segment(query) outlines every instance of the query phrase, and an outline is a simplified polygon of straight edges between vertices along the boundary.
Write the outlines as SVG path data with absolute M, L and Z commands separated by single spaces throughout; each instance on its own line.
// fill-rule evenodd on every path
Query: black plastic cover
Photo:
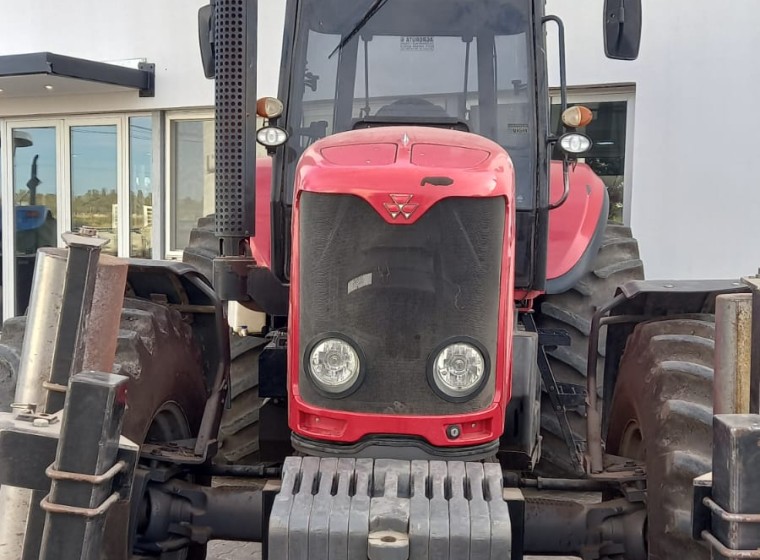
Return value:
M 460 414 L 485 408 L 493 401 L 501 268 L 506 206 L 503 198 L 448 198 L 436 204 L 414 224 L 395 225 L 387 223 L 367 202 L 355 196 L 302 193 L 300 207 L 300 309 L 299 352 L 301 356 L 300 393 L 306 401 L 325 408 L 388 414 Z M 445 341 L 469 336 L 484 346 L 492 365 L 482 391 L 469 401 L 454 403 L 435 394 L 426 377 L 433 350 Z M 321 394 L 302 367 L 308 346 L 330 333 L 338 333 L 356 343 L 365 358 L 363 382 L 351 396 L 339 399 Z

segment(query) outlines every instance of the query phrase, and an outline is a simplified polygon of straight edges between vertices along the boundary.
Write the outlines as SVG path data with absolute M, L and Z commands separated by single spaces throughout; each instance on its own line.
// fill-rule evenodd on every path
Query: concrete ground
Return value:
M 237 543 L 225 541 L 214 541 L 209 546 L 207 560 L 262 560 L 261 546 L 259 544 L 243 543 Z

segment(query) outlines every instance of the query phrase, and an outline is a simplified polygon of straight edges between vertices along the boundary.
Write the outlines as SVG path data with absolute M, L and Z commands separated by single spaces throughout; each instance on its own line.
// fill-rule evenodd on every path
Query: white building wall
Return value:
M 53 96 L 25 99 L 0 99 L 0 117 L 87 112 L 128 111 L 177 108 L 213 106 L 213 81 L 205 79 L 201 68 L 197 24 L 197 11 L 209 0 L 130 0 L 117 2 L 98 0 L 26 0 L 15 3 L 12 10 L 4 10 L 0 22 L 0 55 L 27 53 L 42 51 L 100 61 L 118 61 L 142 59 L 156 64 L 156 97 L 140 98 L 133 92 L 108 94 L 96 96 Z M 284 0 L 266 0 L 260 3 L 259 66 L 259 91 L 263 94 L 275 94 L 282 38 L 281 32 L 284 16 Z
M 547 12 L 561 15 L 567 27 L 568 82 L 572 85 L 636 83 L 633 177 L 629 177 L 631 225 L 640 242 L 648 278 L 732 277 L 754 272 L 760 264 L 760 221 L 756 216 L 760 207 L 760 191 L 753 176 L 759 119 L 754 115 L 755 93 L 760 86 L 760 68 L 753 59 L 760 48 L 760 35 L 755 29 L 760 10 L 757 0 L 734 0 L 728 5 L 702 0 L 669 0 L 665 2 L 644 2 L 644 31 L 641 54 L 637 62 L 607 61 L 602 50 L 602 0 L 547 0 Z M 104 61 L 143 58 L 157 65 L 156 98 L 138 98 L 134 93 L 46 98 L 0 100 L 0 117 L 114 111 L 206 107 L 213 105 L 213 84 L 202 76 L 197 39 L 197 10 L 206 0 L 130 0 L 126 2 L 38 0 L 25 0 L 4 11 L 0 23 L 0 54 L 46 51 Z M 275 94 L 285 0 L 261 0 L 259 94 Z M 550 25 L 548 50 L 553 61 L 551 81 L 556 87 L 556 36 Z
M 755 60 L 760 48 L 760 35 L 757 31 L 760 4 L 755 0 L 733 0 L 727 3 L 688 0 L 644 1 L 644 28 L 640 58 L 634 62 L 611 61 L 604 58 L 602 38 L 602 0 L 548 0 L 547 12 L 562 16 L 567 28 L 568 81 L 576 85 L 624 82 L 636 83 L 633 177 L 631 199 L 631 224 L 640 244 L 648 278 L 695 278 L 734 277 L 754 273 L 760 265 L 760 187 L 756 178 L 759 117 L 754 111 L 760 80 L 760 67 Z M 550 38 L 549 53 L 556 54 L 556 38 Z M 558 82 L 552 71 L 552 84 Z

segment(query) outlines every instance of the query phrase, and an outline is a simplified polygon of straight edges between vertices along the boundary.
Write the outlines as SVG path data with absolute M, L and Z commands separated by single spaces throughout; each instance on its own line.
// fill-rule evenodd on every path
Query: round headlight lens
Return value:
M 478 348 L 471 344 L 463 342 L 457 342 L 444 347 L 435 358 L 433 365 L 433 379 L 438 389 L 449 397 L 466 397 L 475 391 L 480 385 L 486 373 L 486 364 L 484 356 Z
M 324 391 L 332 393 L 341 393 L 351 388 L 359 378 L 361 364 L 358 352 L 347 342 L 338 338 L 327 338 L 316 344 L 310 354 L 308 368 L 313 380 Z

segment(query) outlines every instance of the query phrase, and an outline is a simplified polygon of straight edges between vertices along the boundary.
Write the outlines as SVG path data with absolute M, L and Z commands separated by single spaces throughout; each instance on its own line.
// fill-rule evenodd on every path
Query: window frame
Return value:
M 63 152 L 64 132 L 63 118 L 48 117 L 35 119 L 5 119 L 2 128 L 3 137 L 1 158 L 4 164 L 2 168 L 2 184 L 0 188 L 0 201 L 14 201 L 15 197 L 13 181 L 13 150 L 12 143 L 4 141 L 12 137 L 13 129 L 34 128 L 54 128 L 56 137 L 56 175 L 58 182 L 56 189 L 57 213 L 57 228 L 58 248 L 63 246 L 61 235 L 65 230 L 65 224 L 61 213 L 62 207 L 60 198 L 62 189 L 61 182 L 64 175 L 64 156 Z M 2 308 L 3 320 L 13 317 L 17 314 L 16 305 L 16 260 L 4 260 L 2 270 Z M 14 235 L 2 235 L 2 255 L 15 255 L 16 238 L 15 209 L 15 204 L 2 204 L 1 217 L 4 231 L 13 231 Z
M 172 248 L 172 228 L 175 215 L 175 210 L 173 202 L 175 185 L 174 185 L 172 153 L 173 139 L 173 123 L 183 121 L 211 120 L 213 122 L 215 118 L 215 112 L 213 108 L 184 110 L 166 112 L 164 118 L 165 141 L 163 149 L 165 163 L 164 170 L 165 177 L 164 184 L 165 184 L 163 201 L 165 206 L 162 215 L 164 222 L 162 229 L 164 238 L 163 258 L 170 260 L 181 260 L 184 249 L 178 250 Z
M 635 124 L 636 88 L 635 84 L 613 84 L 597 86 L 573 87 L 568 88 L 568 104 L 575 104 L 626 101 L 626 139 L 624 151 L 625 162 L 624 167 L 623 210 L 623 225 L 630 226 L 631 222 L 631 203 L 634 190 L 634 146 Z M 550 88 L 550 105 L 560 105 L 560 88 Z
M 159 111 L 135 111 L 110 113 L 53 115 L 41 117 L 13 117 L 0 119 L 0 137 L 2 141 L 0 148 L 0 160 L 3 164 L 0 173 L 0 201 L 14 200 L 12 169 L 12 146 L 6 139 L 11 137 L 12 130 L 22 128 L 56 128 L 56 163 L 57 183 L 56 187 L 58 247 L 65 247 L 60 235 L 71 229 L 71 149 L 70 128 L 78 126 L 117 125 L 117 172 L 118 238 L 117 255 L 129 259 L 131 248 L 129 212 L 130 214 L 129 122 L 132 117 L 150 117 L 152 121 L 152 149 L 153 157 L 152 174 L 154 178 L 152 192 L 154 200 L 163 200 L 163 162 L 160 156 L 163 152 L 160 148 L 164 133 L 156 125 L 161 123 Z M 24 310 L 15 310 L 16 293 L 16 267 L 15 258 L 3 263 L 2 286 L 3 319 L 7 319 Z M 160 258 L 161 254 L 157 241 L 161 241 L 155 230 L 163 232 L 164 217 L 161 208 L 154 207 L 154 234 L 152 238 L 152 258 Z M 15 231 L 15 204 L 3 204 L 0 214 L 3 224 L 7 224 L 6 228 Z M 15 235 L 5 235 L 2 240 L 2 254 L 15 254 Z
M 71 231 L 73 215 L 71 206 L 73 202 L 71 172 L 72 143 L 71 136 L 72 128 L 88 126 L 116 126 L 116 160 L 117 182 L 116 186 L 117 200 L 117 256 L 124 257 L 129 257 L 129 222 L 125 222 L 120 215 L 125 202 L 129 202 L 129 161 L 128 130 L 126 146 L 124 140 L 124 119 L 117 116 L 88 116 L 67 118 L 63 119 L 65 141 L 63 145 L 64 165 L 64 173 L 62 183 L 63 190 L 58 205 L 63 205 L 63 209 L 59 208 L 59 215 L 62 222 L 67 225 L 67 229 Z M 124 229 L 125 224 L 127 226 L 126 235 Z

